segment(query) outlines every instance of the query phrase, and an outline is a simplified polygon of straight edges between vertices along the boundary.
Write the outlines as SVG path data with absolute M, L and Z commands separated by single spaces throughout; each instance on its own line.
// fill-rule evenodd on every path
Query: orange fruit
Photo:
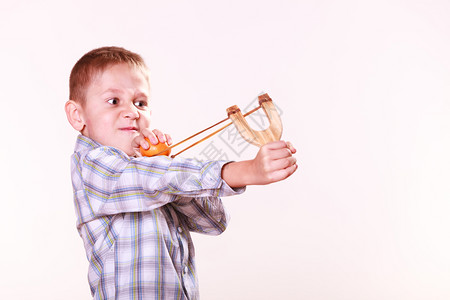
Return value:
M 140 152 L 143 156 L 147 156 L 149 157 L 157 155 L 155 154 L 169 156 L 171 152 L 171 149 L 166 149 L 168 150 L 161 153 L 158 153 L 169 147 L 167 143 L 159 143 L 155 145 L 151 144 L 149 140 L 146 137 L 145 139 L 148 143 L 150 145 L 149 149 L 142 149 L 144 148 L 140 147 Z

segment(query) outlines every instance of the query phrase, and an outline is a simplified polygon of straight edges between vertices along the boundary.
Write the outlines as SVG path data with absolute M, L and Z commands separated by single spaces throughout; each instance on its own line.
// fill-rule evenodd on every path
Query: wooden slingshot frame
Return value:
M 185 139 L 153 155 L 154 156 L 158 155 L 181 144 L 210 129 L 230 119 L 232 122 L 227 124 L 203 138 L 171 156 L 173 158 L 196 145 L 216 134 L 232 124 L 234 124 L 241 136 L 248 142 L 259 147 L 260 147 L 269 142 L 280 140 L 282 133 L 282 124 L 280 116 L 271 99 L 266 92 L 265 94 L 258 96 L 259 106 L 244 114 L 243 115 L 238 106 L 234 105 L 228 108 L 227 110 L 228 117 L 209 127 L 204 129 Z M 259 131 L 252 128 L 244 118 L 254 112 L 261 108 L 262 108 L 269 121 L 269 125 L 266 129 Z
M 239 108 L 235 105 L 228 108 L 227 109 L 228 116 L 231 120 L 241 135 L 246 141 L 259 147 L 260 147 L 269 142 L 280 140 L 282 133 L 282 124 L 280 116 L 267 92 L 266 94 L 258 96 L 259 108 L 263 109 L 269 121 L 269 126 L 266 130 L 259 131 L 252 129 L 242 114 Z

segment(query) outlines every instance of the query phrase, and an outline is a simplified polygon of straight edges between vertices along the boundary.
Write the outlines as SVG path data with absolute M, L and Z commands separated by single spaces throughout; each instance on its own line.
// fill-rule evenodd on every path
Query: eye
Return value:
M 147 102 L 145 101 L 135 101 L 134 104 L 137 108 L 138 107 L 142 108 L 147 107 Z
M 118 98 L 112 98 L 108 100 L 107 101 L 107 102 L 113 105 L 118 104 L 119 100 Z

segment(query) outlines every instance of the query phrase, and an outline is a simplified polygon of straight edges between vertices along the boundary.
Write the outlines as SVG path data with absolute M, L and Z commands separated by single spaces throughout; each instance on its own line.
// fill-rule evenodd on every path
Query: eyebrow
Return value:
M 105 94 L 110 93 L 123 94 L 123 93 L 120 89 L 110 88 L 108 89 L 102 93 L 102 95 Z
M 104 95 L 108 93 L 119 94 L 123 94 L 123 91 L 119 89 L 114 88 L 110 88 L 108 89 L 101 94 Z M 134 94 L 135 97 L 139 97 L 143 96 L 147 98 L 150 96 L 144 92 L 140 92 L 140 91 Z
M 135 97 L 144 97 L 149 98 L 149 95 L 144 92 L 137 92 L 135 95 Z

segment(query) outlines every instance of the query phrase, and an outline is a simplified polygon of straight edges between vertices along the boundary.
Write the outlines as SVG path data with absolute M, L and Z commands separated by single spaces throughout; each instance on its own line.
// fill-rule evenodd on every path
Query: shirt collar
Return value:
M 74 151 L 77 152 L 79 152 L 87 150 L 92 150 L 99 147 L 101 147 L 103 146 L 99 143 L 81 134 L 77 137 L 75 148 Z

